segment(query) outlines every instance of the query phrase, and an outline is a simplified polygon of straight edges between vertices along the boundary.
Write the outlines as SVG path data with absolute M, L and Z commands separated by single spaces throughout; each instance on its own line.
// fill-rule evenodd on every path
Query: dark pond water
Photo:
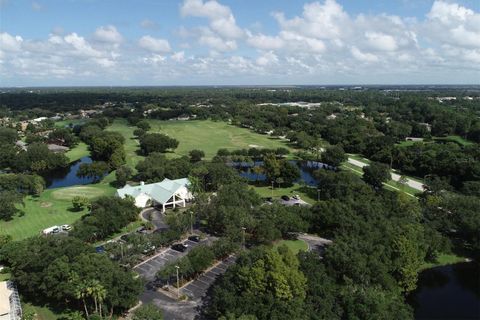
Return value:
M 76 185 L 83 185 L 90 184 L 95 180 L 92 178 L 81 178 L 76 175 L 79 168 L 82 163 L 91 163 L 92 161 L 91 157 L 86 156 L 77 161 L 71 163 L 68 167 L 50 172 L 47 176 L 43 176 L 46 182 L 47 189 L 62 187 L 66 187 Z
M 410 302 L 414 308 L 415 315 L 415 319 L 480 319 L 480 273 L 479 266 L 474 263 L 460 263 L 457 264 L 427 269 L 420 274 L 417 290 L 409 297 Z
M 303 181 L 306 185 L 313 186 L 317 186 L 318 182 L 316 180 L 313 176 L 313 171 L 319 169 L 328 169 L 332 170 L 335 168 L 320 162 L 312 161 L 293 161 L 292 159 L 291 163 L 297 165 L 300 170 L 300 178 L 296 182 L 298 183 Z M 263 161 L 256 161 L 251 163 L 245 162 L 235 162 L 228 164 L 235 168 L 239 171 L 240 175 L 250 181 L 266 181 L 266 174 L 258 174 L 254 172 L 253 168 L 263 165 Z

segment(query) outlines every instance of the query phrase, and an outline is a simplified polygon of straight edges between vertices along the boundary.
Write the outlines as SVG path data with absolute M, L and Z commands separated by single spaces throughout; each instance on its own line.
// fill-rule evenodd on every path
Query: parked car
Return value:
M 155 246 L 150 243 L 146 243 L 142 252 L 144 254 L 150 254 L 154 252 L 156 248 Z
M 42 233 L 45 235 L 59 233 L 60 231 L 60 227 L 56 226 L 53 226 L 49 228 L 43 230 Z
M 131 234 L 125 234 L 121 236 L 120 239 L 121 240 L 125 242 L 128 242 L 130 235 Z
M 200 242 L 200 236 L 196 235 L 191 235 L 193 236 L 188 237 L 188 240 L 195 242 Z
M 135 231 L 138 233 L 144 234 L 147 233 L 148 230 L 144 227 L 142 227 L 144 226 L 140 227 Z
M 181 243 L 176 243 L 171 246 L 171 250 L 172 249 L 176 251 L 183 252 L 188 248 L 188 245 Z
M 289 201 L 290 199 L 290 197 L 286 195 L 282 195 L 281 198 L 281 199 L 285 201 Z
M 300 200 L 300 196 L 299 195 L 295 195 L 294 194 L 293 199 L 298 200 Z
M 63 231 L 67 231 L 71 230 L 71 226 L 67 224 L 63 225 L 62 224 L 61 228 Z

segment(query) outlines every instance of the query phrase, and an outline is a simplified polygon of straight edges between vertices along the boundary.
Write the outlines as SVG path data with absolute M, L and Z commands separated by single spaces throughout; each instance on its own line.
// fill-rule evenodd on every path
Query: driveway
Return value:
M 141 277 L 148 281 L 154 280 L 157 272 L 161 269 L 168 263 L 173 262 L 179 259 L 187 254 L 192 248 L 201 244 L 205 244 L 211 241 L 207 238 L 199 242 L 189 241 L 191 240 L 182 241 L 180 242 L 187 244 L 188 248 L 184 252 L 180 252 L 169 248 L 142 262 L 134 267 L 133 270 L 140 274 Z
M 141 212 L 141 216 L 142 220 L 146 221 L 150 221 L 154 226 L 156 231 L 157 230 L 166 230 L 170 227 L 166 224 L 165 219 L 165 214 L 158 210 L 154 208 L 148 208 L 146 209 L 145 209 Z
M 424 187 L 423 183 L 407 178 L 407 185 L 414 189 L 418 190 L 418 191 L 422 192 L 424 191 Z M 348 158 L 348 162 L 358 167 L 362 168 L 368 165 L 368 164 L 352 158 Z M 391 179 L 398 182 L 400 180 L 401 176 L 397 173 L 391 172 Z
M 312 251 L 316 252 L 321 255 L 324 253 L 325 247 L 327 245 L 331 244 L 332 242 L 333 241 L 313 235 L 305 234 L 299 234 L 297 238 L 306 242 L 308 246 L 308 251 Z

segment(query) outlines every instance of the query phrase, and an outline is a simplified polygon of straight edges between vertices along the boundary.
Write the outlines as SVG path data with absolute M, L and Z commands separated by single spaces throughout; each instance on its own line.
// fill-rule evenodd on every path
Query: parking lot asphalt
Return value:
M 144 261 L 137 265 L 133 268 L 141 277 L 148 281 L 154 280 L 157 272 L 164 266 L 168 263 L 173 262 L 179 259 L 187 254 L 192 248 L 197 246 L 201 244 L 205 244 L 209 242 L 209 239 L 205 239 L 199 242 L 196 242 L 188 240 L 181 242 L 188 245 L 188 247 L 184 252 L 180 252 L 169 248 Z
M 202 298 L 218 276 L 226 272 L 227 268 L 231 265 L 235 263 L 237 257 L 231 256 L 226 259 L 222 261 L 214 267 L 210 269 L 193 281 L 181 288 L 181 293 L 187 295 L 190 299 L 197 300 Z
M 236 257 L 232 256 L 224 260 L 214 267 L 210 269 L 195 280 L 189 283 L 180 289 L 181 294 L 185 294 L 190 298 L 186 301 L 179 301 L 164 294 L 160 291 L 150 290 L 146 289 L 141 295 L 140 300 L 143 304 L 152 303 L 161 309 L 165 320 L 189 320 L 196 319 L 199 313 L 199 309 L 202 304 L 202 299 L 208 289 L 213 283 L 217 277 L 225 272 L 229 266 L 235 263 Z

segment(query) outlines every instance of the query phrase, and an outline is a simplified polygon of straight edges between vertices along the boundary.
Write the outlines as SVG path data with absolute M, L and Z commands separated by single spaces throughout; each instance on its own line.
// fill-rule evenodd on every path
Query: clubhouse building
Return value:
M 145 184 L 142 182 L 137 186 L 126 185 L 124 188 L 118 189 L 116 195 L 123 199 L 128 196 L 133 198 L 137 207 L 143 208 L 151 206 L 161 207 L 163 212 L 165 212 L 166 207 L 171 206 L 174 208 L 178 206 L 186 207 L 186 202 L 189 202 L 193 197 L 188 187 L 190 185 L 190 181 L 186 178 L 172 180 L 165 178 L 163 181 L 149 184 Z

